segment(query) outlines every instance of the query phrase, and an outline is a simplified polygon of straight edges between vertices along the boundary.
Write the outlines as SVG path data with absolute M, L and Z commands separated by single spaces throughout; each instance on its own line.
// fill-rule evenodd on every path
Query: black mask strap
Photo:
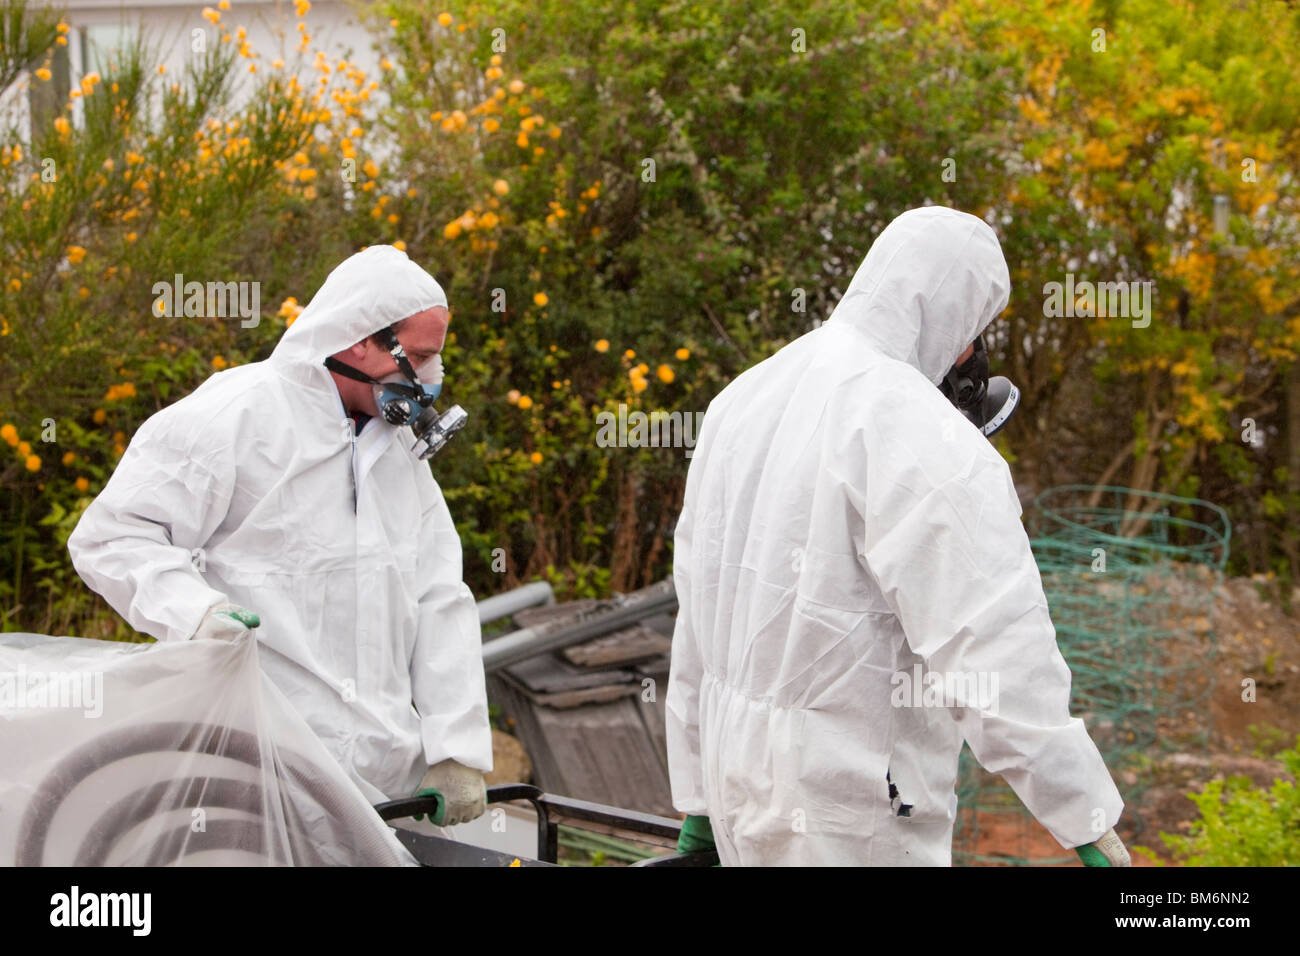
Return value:
M 407 377 L 413 385 L 418 385 L 419 381 L 418 377 L 395 334 L 391 327 L 386 327 L 375 334 L 388 348 L 403 375 Z
M 418 387 L 419 379 L 395 334 L 390 325 L 373 334 L 388 348 L 402 374 L 412 383 L 411 394 L 422 394 Z M 324 361 L 324 365 L 330 370 L 349 379 L 364 383 L 378 385 L 384 384 L 349 365 L 329 355 Z
M 325 367 L 336 373 L 352 380 L 369 384 L 379 384 L 377 381 L 359 370 L 336 359 L 332 355 L 323 360 Z

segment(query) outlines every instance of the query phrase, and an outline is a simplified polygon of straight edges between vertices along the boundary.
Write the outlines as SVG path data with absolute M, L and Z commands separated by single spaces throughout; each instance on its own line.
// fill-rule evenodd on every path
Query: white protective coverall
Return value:
M 1036 818 L 1067 848 L 1095 841 L 1117 821 L 1123 802 L 1082 722 L 1068 714 L 1071 675 L 1061 655 L 1007 463 L 936 387 L 956 359 L 1009 301 L 1009 273 L 995 233 L 983 220 L 947 208 L 929 207 L 903 213 L 879 235 L 828 322 L 737 377 L 710 403 L 689 470 L 684 505 L 675 533 L 674 576 L 679 602 L 667 704 L 668 755 L 674 804 L 680 812 L 708 815 L 723 864 L 950 865 L 957 768 L 963 736 L 985 769 L 1003 775 Z M 951 683 L 957 706 L 894 706 L 923 699 L 899 693 L 918 664 L 934 675 L 996 675 L 994 698 Z M 899 792 L 891 803 L 887 773 Z
M 477 605 L 462 578 L 462 548 L 444 498 L 429 468 L 410 451 L 411 430 L 372 417 L 357 436 L 324 359 L 417 312 L 448 304 L 444 292 L 428 273 L 393 246 L 371 246 L 336 267 L 266 360 L 216 373 L 193 393 L 149 418 L 134 436 L 110 481 L 82 517 L 68 544 L 80 576 L 136 629 L 165 642 L 189 639 L 210 606 L 227 601 L 256 611 L 262 666 L 372 803 L 411 795 L 429 766 L 448 758 L 486 772 L 493 766 Z

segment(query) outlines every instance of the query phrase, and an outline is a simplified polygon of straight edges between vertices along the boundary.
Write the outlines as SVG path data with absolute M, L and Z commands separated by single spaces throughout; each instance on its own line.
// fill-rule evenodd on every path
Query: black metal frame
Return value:
M 561 821 L 577 821 L 612 826 L 638 833 L 676 840 L 680 833 L 682 821 L 546 793 L 534 786 L 526 784 L 505 784 L 487 788 L 487 805 L 526 799 L 534 808 L 538 819 L 538 848 L 536 860 L 517 862 L 508 855 L 398 829 L 398 837 L 422 865 L 557 865 L 559 825 Z M 438 796 L 424 796 L 387 802 L 374 806 L 381 818 L 387 821 L 423 814 L 435 815 L 441 806 Z M 631 866 L 713 866 L 719 862 L 716 849 L 685 854 L 674 853 L 637 862 Z

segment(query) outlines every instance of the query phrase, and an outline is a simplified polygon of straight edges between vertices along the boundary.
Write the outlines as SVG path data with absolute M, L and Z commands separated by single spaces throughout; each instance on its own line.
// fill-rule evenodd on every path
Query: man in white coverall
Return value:
M 449 318 L 444 291 L 426 271 L 393 246 L 372 246 L 336 267 L 266 360 L 216 373 L 193 393 L 149 418 L 138 430 L 108 484 L 83 515 L 68 544 L 77 573 L 135 628 L 165 642 L 207 637 L 246 638 L 254 626 L 262 666 L 372 803 L 409 796 L 417 785 L 443 793 L 446 824 L 464 822 L 482 814 L 492 755 L 478 617 L 473 596 L 462 580 L 462 546 L 430 466 L 411 450 L 413 431 L 378 417 L 379 384 L 408 381 L 400 366 L 415 371 L 422 389 L 441 387 L 441 350 Z
M 1007 464 L 936 385 L 1009 301 L 1010 276 L 994 231 L 980 219 L 941 206 L 904 212 L 879 235 L 828 322 L 734 379 L 709 406 L 691 464 L 675 538 L 674 575 L 679 603 L 667 704 L 668 755 L 674 805 L 687 815 L 682 850 L 715 844 L 723 864 L 950 865 L 957 768 L 963 737 L 986 770 L 1003 775 L 1027 807 L 1064 847 L 1078 847 L 1087 864 L 1128 865 L 1127 853 L 1112 830 L 1122 810 L 1121 798 L 1082 722 L 1068 715 L 1070 675 L 1059 649 Z M 927 707 L 898 694 L 898 674 L 911 678 L 918 663 L 926 674 L 995 675 L 997 695 L 971 694 L 971 682 L 952 681 L 958 699 Z

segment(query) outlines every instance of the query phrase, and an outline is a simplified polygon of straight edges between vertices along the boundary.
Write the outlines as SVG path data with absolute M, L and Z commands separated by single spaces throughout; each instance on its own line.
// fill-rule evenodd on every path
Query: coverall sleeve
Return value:
M 674 536 L 673 575 L 678 604 L 671 654 L 671 669 L 666 705 L 666 733 L 672 800 L 677 810 L 687 814 L 702 815 L 707 813 L 700 752 L 699 689 L 702 676 L 702 662 L 697 637 L 692 628 L 689 570 L 693 519 L 691 508 L 687 502 L 680 514 Z
M 445 500 L 436 483 L 433 504 L 423 515 L 419 572 L 425 588 L 419 601 L 417 633 L 411 663 L 412 700 L 420 718 L 422 741 L 428 766 L 449 759 L 486 773 L 493 767 L 491 733 L 487 703 L 480 624 L 475 599 L 462 577 L 462 547 Z
M 979 763 L 988 771 L 1002 775 L 1036 819 L 1066 848 L 1093 842 L 1117 822 L 1123 801 L 1082 721 L 1069 715 L 1071 674 L 1059 650 L 1037 567 L 1021 522 L 1019 504 L 1006 462 L 971 428 L 955 441 L 934 443 L 928 450 L 895 453 L 895 466 L 873 483 L 878 495 L 867 507 L 867 544 L 863 560 L 900 621 L 910 648 L 924 660 L 927 672 L 943 675 L 948 685 L 966 694 L 951 711 Z M 984 677 L 986 694 L 971 694 L 971 685 L 961 677 Z
M 234 465 L 214 454 L 202 460 L 192 454 L 189 440 L 178 433 L 181 424 L 174 414 L 159 413 L 138 431 L 104 489 L 86 509 L 69 539 L 68 548 L 75 569 L 89 587 L 101 595 L 134 629 L 164 641 L 177 641 L 191 638 L 209 607 L 226 600 L 226 596 L 209 586 L 200 573 L 203 547 L 226 516 L 234 489 Z

